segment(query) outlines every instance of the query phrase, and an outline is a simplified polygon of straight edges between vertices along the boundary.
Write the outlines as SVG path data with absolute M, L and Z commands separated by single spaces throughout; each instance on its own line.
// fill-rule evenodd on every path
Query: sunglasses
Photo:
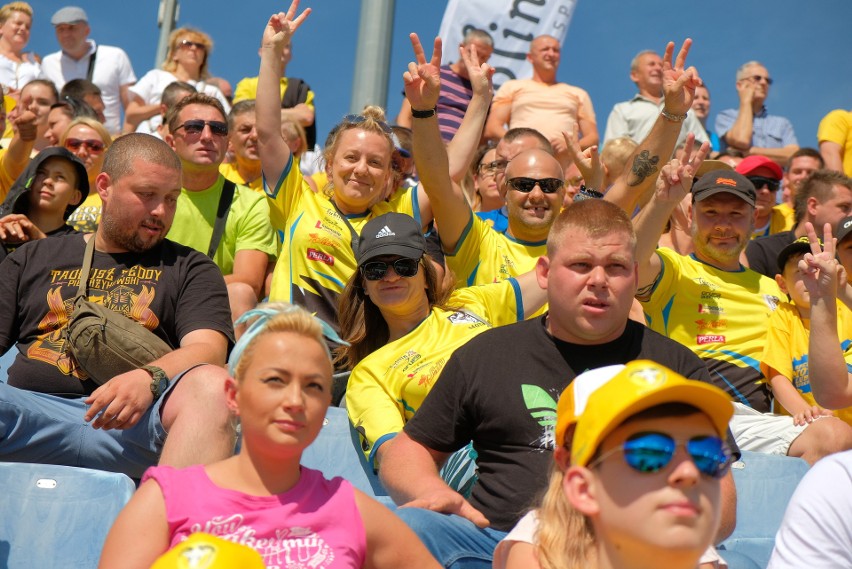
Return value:
M 193 47 L 197 49 L 206 51 L 206 47 L 205 44 L 184 39 L 178 43 L 178 47 L 185 48 Z
M 555 178 L 550 178 L 536 179 L 524 177 L 515 177 L 507 180 L 507 184 L 514 189 L 523 193 L 530 193 L 537 184 L 542 192 L 546 194 L 556 193 L 565 184 L 562 180 Z
M 419 259 L 403 258 L 399 258 L 390 263 L 382 261 L 373 261 L 365 263 L 361 268 L 362 276 L 369 281 L 377 281 L 383 279 L 391 265 L 395 273 L 401 277 L 408 278 L 412 278 L 418 273 L 420 261 Z
M 227 136 L 229 131 L 227 123 L 220 121 L 208 121 L 197 119 L 188 120 L 174 129 L 176 131 L 182 128 L 185 129 L 186 133 L 192 135 L 199 134 L 203 131 L 205 126 L 209 124 L 212 134 L 219 136 Z
M 391 128 L 386 122 L 372 119 L 369 119 L 363 115 L 349 114 L 344 116 L 343 122 L 356 125 L 364 123 L 369 120 L 373 120 L 373 122 L 377 123 L 386 134 L 390 135 L 394 134 Z
M 754 184 L 755 188 L 759 190 L 765 186 L 772 192 L 774 192 L 778 190 L 780 186 L 780 181 L 770 178 L 759 176 L 747 176 L 748 179 Z
M 759 82 L 764 81 L 769 85 L 773 85 L 773 79 L 767 76 L 755 75 L 751 76 L 750 75 L 750 79 L 755 82 Z
M 656 432 L 641 432 L 631 436 L 620 446 L 605 452 L 590 464 L 590 468 L 598 464 L 613 453 L 621 451 L 628 466 L 641 473 L 657 473 L 670 464 L 678 446 L 683 445 L 697 468 L 703 475 L 718 479 L 723 477 L 729 469 L 732 461 L 730 451 L 723 440 L 714 436 L 698 436 L 685 441 L 677 441 L 667 434 Z
M 103 152 L 105 148 L 105 144 L 100 141 L 92 139 L 85 139 L 85 140 L 73 138 L 68 138 L 65 142 L 65 148 L 71 151 L 76 151 L 85 146 L 87 150 L 92 153 L 98 153 Z

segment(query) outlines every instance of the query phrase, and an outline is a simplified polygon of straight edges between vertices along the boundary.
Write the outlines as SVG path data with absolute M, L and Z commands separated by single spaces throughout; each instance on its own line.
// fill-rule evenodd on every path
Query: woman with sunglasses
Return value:
M 94 119 L 86 117 L 80 117 L 73 120 L 65 130 L 60 139 L 59 143 L 82 161 L 85 166 L 90 187 L 95 188 L 95 180 L 102 168 L 106 151 L 112 145 L 112 138 L 102 123 Z M 100 220 L 102 202 L 97 192 L 91 192 L 88 196 L 71 215 L 68 219 L 68 224 L 80 232 L 91 232 L 95 231 Z
M 472 338 L 489 328 L 519 321 L 532 314 L 544 304 L 545 296 L 531 273 L 497 283 L 452 291 L 439 282 L 426 248 L 426 243 L 420 227 L 411 217 L 398 213 L 388 213 L 373 219 L 364 226 L 358 245 L 358 270 L 349 280 L 340 299 L 340 317 L 342 336 L 349 345 L 340 349 L 339 360 L 352 371 L 346 390 L 346 406 L 352 423 L 359 432 L 364 453 L 373 467 L 378 469 L 385 442 L 398 433 L 417 410 L 433 386 L 450 355 Z
M 331 401 L 332 367 L 325 339 L 335 332 L 303 309 L 289 305 L 265 305 L 245 314 L 241 322 L 252 320 L 247 331 L 233 349 L 229 364 L 231 376 L 225 386 L 227 404 L 241 424 L 242 444 L 238 455 L 212 464 L 185 468 L 155 467 L 148 470 L 138 491 L 120 514 L 107 537 L 98 568 L 147 569 L 158 556 L 199 530 L 257 549 L 269 569 L 291 567 L 390 569 L 400 567 L 439 569 L 415 534 L 393 513 L 340 478 L 328 480 L 319 472 L 299 465 L 303 451 L 318 437 Z
M 650 360 L 637 360 L 627 364 L 594 369 L 577 376 L 561 396 L 556 411 L 554 469 L 540 507 L 524 518 L 495 550 L 494 567 L 513 569 L 626 569 L 652 566 L 670 569 L 694 569 L 711 557 L 709 549 L 720 521 L 721 479 L 728 473 L 732 454 L 724 439 L 733 408 L 728 396 L 713 385 L 689 379 Z
M 139 81 L 129 88 L 129 102 L 127 106 L 124 132 L 141 132 L 154 135 L 162 121 L 160 104 L 163 91 L 172 82 L 185 82 L 195 87 L 197 91 L 217 98 L 225 108 L 226 114 L 230 111 L 231 105 L 219 88 L 206 81 L 211 77 L 208 69 L 209 57 L 213 47 L 212 39 L 205 33 L 189 27 L 175 29 L 169 36 L 169 50 L 161 69 L 154 69 L 145 74 Z

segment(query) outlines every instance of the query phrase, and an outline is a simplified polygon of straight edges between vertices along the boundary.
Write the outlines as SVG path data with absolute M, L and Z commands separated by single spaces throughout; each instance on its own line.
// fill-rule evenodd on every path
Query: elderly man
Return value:
M 57 11 L 51 19 L 61 50 L 45 56 L 42 62 L 43 75 L 55 83 L 57 89 L 62 89 L 66 82 L 76 79 L 88 79 L 100 88 L 104 104 L 105 126 L 114 135 L 121 132 L 120 116 L 122 108 L 126 107 L 128 100 L 128 88 L 137 80 L 130 61 L 126 53 L 118 47 L 99 45 L 89 39 L 90 29 L 86 12 L 81 8 L 74 6 L 67 6 Z
M 668 118 L 683 123 L 676 145 L 683 144 L 688 134 L 692 133 L 699 144 L 709 140 L 706 132 L 702 126 L 695 112 L 684 112 L 676 115 L 669 112 L 666 107 L 663 96 L 664 71 L 662 58 L 654 50 L 645 50 L 636 55 L 631 62 L 630 77 L 639 91 L 631 100 L 616 104 L 609 115 L 604 136 L 604 142 L 620 137 L 628 137 L 640 143 L 649 133 L 660 114 L 668 114 Z
M 581 133 L 579 144 L 584 149 L 598 143 L 599 138 L 592 101 L 586 91 L 578 87 L 558 82 L 556 78 L 560 59 L 561 46 L 557 39 L 547 34 L 535 38 L 531 43 L 527 59 L 532 64 L 533 74 L 531 79 L 510 80 L 503 84 L 495 94 L 485 131 L 486 137 L 497 140 L 503 137 L 508 128 L 526 127 L 538 130 L 549 140 L 563 169 L 568 167 L 571 161 L 562 132 L 570 130 L 576 122 Z
M 224 281 L 213 263 L 200 254 L 164 238 L 173 220 L 180 189 L 180 161 L 166 144 L 150 136 L 133 134 L 120 138 L 110 147 L 95 185 L 103 201 L 102 220 L 95 234 L 78 234 L 39 240 L 16 249 L 0 266 L 0 352 L 14 347 L 18 352 L 6 383 L 0 382 L 0 456 L 1 460 L 59 464 L 122 472 L 139 479 L 148 466 L 158 463 L 181 467 L 223 459 L 233 453 L 234 427 L 224 399 L 225 357 L 233 336 Z M 138 322 L 175 349 L 145 366 L 114 376 L 99 387 L 79 365 L 64 336 L 79 288 L 85 248 L 92 239 L 95 246 L 87 292 L 90 299 Z
M 765 156 L 783 165 L 799 147 L 792 125 L 789 120 L 784 117 L 769 114 L 765 105 L 772 81 L 768 71 L 762 64 L 756 61 L 749 61 L 741 66 L 736 73 L 736 87 L 739 98 L 739 108 L 723 110 L 716 118 L 715 130 L 722 141 L 728 146 L 733 147 L 745 153 Z
M 207 252 L 220 268 L 227 284 L 234 319 L 255 306 L 262 293 L 268 263 L 277 253 L 276 237 L 270 221 L 269 207 L 264 195 L 245 187 L 226 180 L 219 170 L 227 148 L 229 131 L 224 110 L 217 99 L 201 93 L 196 93 L 183 98 L 170 110 L 166 121 L 170 132 L 165 139 L 178 155 L 182 164 L 182 189 L 172 229 L 168 234 L 171 239 L 202 252 Z M 216 231 L 217 225 L 221 225 L 221 233 Z

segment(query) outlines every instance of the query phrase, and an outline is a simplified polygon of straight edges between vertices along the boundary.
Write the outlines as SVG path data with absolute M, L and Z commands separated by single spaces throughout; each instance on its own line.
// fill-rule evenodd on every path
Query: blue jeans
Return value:
M 418 536 L 441 565 L 447 569 L 490 569 L 492 565 L 493 553 L 498 543 L 508 533 L 490 528 L 481 529 L 465 518 L 455 515 L 450 515 L 419 508 L 398 508 L 396 513 Z

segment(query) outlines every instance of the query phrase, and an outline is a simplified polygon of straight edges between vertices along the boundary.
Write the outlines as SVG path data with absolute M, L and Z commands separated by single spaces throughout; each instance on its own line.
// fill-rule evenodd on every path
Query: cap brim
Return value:
M 391 255 L 419 259 L 426 251 L 421 248 L 399 243 L 388 243 L 376 247 L 372 249 L 362 257 L 358 259 L 358 266 L 361 267 L 366 263 L 378 257 Z
M 727 163 L 720 160 L 705 159 L 702 164 L 694 175 L 695 178 L 699 178 L 710 171 L 719 170 L 723 170 L 734 171 L 734 168 Z
M 741 199 L 754 208 L 756 202 L 740 192 L 736 191 L 732 188 L 718 187 L 701 191 L 700 193 L 693 193 L 693 202 L 703 201 L 703 200 L 720 193 L 729 193 Z

